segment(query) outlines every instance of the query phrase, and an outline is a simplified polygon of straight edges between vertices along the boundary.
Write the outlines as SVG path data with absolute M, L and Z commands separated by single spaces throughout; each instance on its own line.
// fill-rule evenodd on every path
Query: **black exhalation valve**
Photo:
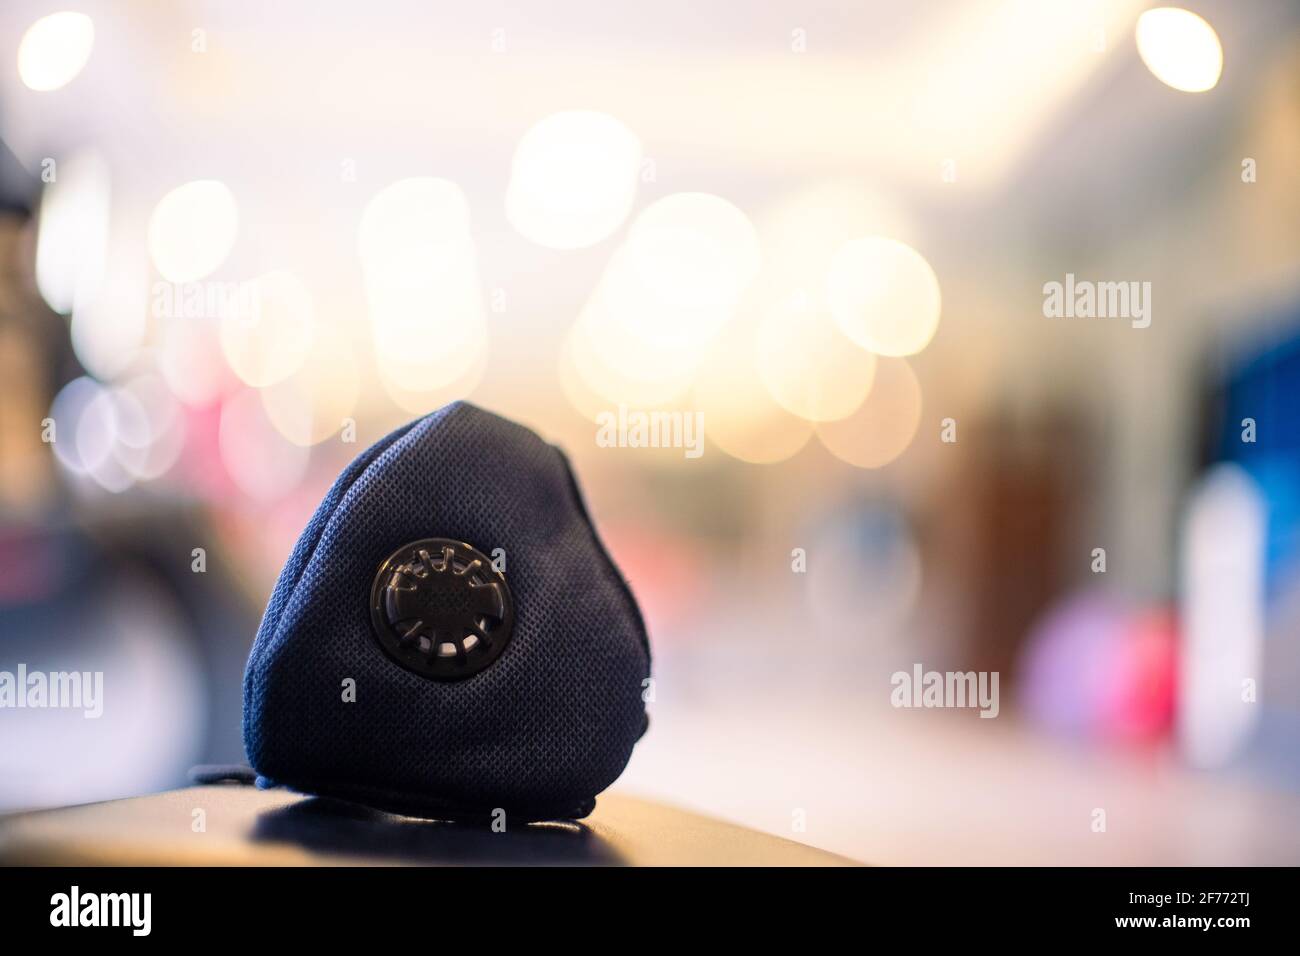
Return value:
M 387 656 L 406 669 L 436 680 L 455 681 L 475 675 L 493 663 L 503 652 L 513 631 L 514 613 L 511 595 L 503 575 L 495 570 L 490 559 L 467 543 L 445 538 L 427 538 L 401 546 L 381 563 L 371 589 L 371 616 L 375 637 Z

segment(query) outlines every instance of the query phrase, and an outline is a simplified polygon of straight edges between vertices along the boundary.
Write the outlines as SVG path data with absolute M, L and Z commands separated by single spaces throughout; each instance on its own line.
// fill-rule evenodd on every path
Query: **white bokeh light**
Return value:
M 65 468 L 74 474 L 87 474 L 93 461 L 84 460 L 76 440 L 81 421 L 103 388 L 100 384 L 88 376 L 82 376 L 72 380 L 62 387 L 53 400 L 49 415 L 54 424 L 54 440 L 51 444 L 56 460 Z
M 1223 67 L 1223 51 L 1219 38 L 1211 25 L 1200 16 L 1187 10 L 1174 7 L 1161 7 L 1145 11 L 1138 19 L 1136 27 L 1136 42 L 1140 57 L 1153 75 L 1172 88 L 1186 92 L 1205 92 L 1217 85 Z
M 49 413 L 55 424 L 53 448 L 57 462 L 71 474 L 94 481 L 79 487 L 99 487 L 114 493 L 124 492 L 137 482 L 151 480 L 165 474 L 178 459 L 184 440 L 184 424 L 175 401 L 158 375 L 141 375 L 118 387 L 107 387 L 84 375 L 66 384 L 56 396 Z
M 51 91 L 66 85 L 79 74 L 88 61 L 94 46 L 94 26 L 90 17 L 78 12 L 64 11 L 42 17 L 28 28 L 19 45 L 17 55 L 17 67 L 20 78 L 27 87 L 36 91 Z
M 43 194 L 39 210 L 36 261 L 36 280 L 41 295 L 54 311 L 69 314 L 81 290 L 100 281 L 104 275 L 110 228 L 110 174 L 106 162 L 95 152 L 76 153 L 56 167 L 56 177 Z
M 415 177 L 397 181 L 380 191 L 368 202 L 361 219 L 358 242 L 376 361 L 385 390 L 404 408 L 422 408 L 451 391 L 458 392 L 479 379 L 487 351 L 488 336 L 468 205 L 460 188 L 446 179 Z
M 148 227 L 148 248 L 156 269 L 168 281 L 182 283 L 200 279 L 217 269 L 225 260 L 233 247 L 238 230 L 238 211 L 234 195 L 226 185 L 216 180 L 198 180 L 175 188 L 162 197 L 154 209 Z
M 625 125 L 610 115 L 589 111 L 567 111 L 548 116 L 533 126 L 520 141 L 514 156 L 510 182 L 505 199 L 507 217 L 516 230 L 535 243 L 553 249 L 575 249 L 590 246 L 608 237 L 624 222 L 634 203 L 641 160 L 641 143 Z
M 165 474 L 178 459 L 184 443 L 185 427 L 179 404 L 158 374 L 145 374 L 132 379 L 113 391 L 117 416 L 117 441 L 114 454 L 119 463 L 138 481 L 153 480 Z
M 142 355 L 147 337 L 149 312 L 148 263 L 139 231 L 131 229 L 129 223 L 118 223 L 113 231 L 108 261 L 103 275 L 96 281 L 83 282 L 79 285 L 73 306 L 70 327 L 73 348 L 83 367 L 102 381 L 113 381 L 133 367 Z
M 246 384 L 260 388 L 284 380 L 301 367 L 312 344 L 314 333 L 314 306 L 310 291 L 300 278 L 284 270 L 275 270 L 257 277 L 245 302 L 237 297 L 220 318 L 220 346 L 231 369 Z
M 733 308 L 760 270 L 761 256 L 757 232 L 746 214 L 724 198 L 706 193 L 677 193 L 656 201 L 637 216 L 624 249 L 628 267 L 639 279 L 642 285 L 664 305 L 681 309 Z
M 397 255 L 418 248 L 429 250 L 427 266 L 440 270 L 448 269 L 462 259 L 466 246 L 471 245 L 469 207 L 461 188 L 448 180 L 431 177 L 411 177 L 394 182 L 373 196 L 364 209 L 359 230 L 358 253 L 368 268 L 377 266 Z

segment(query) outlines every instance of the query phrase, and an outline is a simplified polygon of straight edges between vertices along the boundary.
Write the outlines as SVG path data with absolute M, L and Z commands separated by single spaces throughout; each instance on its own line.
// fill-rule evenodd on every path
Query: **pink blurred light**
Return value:
M 1144 744 L 1166 739 L 1172 731 L 1176 685 L 1176 618 L 1169 608 L 1133 612 L 1120 602 L 1100 593 L 1071 596 L 1051 610 L 1032 631 L 1022 659 L 1021 703 L 1030 719 L 1051 731 L 1101 742 Z

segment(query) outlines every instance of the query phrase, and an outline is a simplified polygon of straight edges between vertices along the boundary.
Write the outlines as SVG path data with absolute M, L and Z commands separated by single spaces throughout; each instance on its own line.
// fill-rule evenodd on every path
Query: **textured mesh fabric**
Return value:
M 299 539 L 273 591 L 249 658 L 244 681 L 244 740 L 250 765 L 269 782 L 404 813 L 443 818 L 478 818 L 502 807 L 510 819 L 532 820 L 585 817 L 598 794 L 620 774 L 646 724 L 642 683 L 649 673 L 649 652 L 643 620 L 629 589 L 595 534 L 565 456 L 526 428 L 460 401 L 397 430 L 360 455 L 335 482 Z M 516 615 L 513 634 L 501 657 L 479 674 L 457 682 L 438 682 L 410 672 L 387 658 L 372 635 L 368 597 L 379 563 L 397 547 L 427 536 L 464 540 L 487 555 L 502 547 Z M 356 702 L 343 701 L 344 679 L 356 680 Z

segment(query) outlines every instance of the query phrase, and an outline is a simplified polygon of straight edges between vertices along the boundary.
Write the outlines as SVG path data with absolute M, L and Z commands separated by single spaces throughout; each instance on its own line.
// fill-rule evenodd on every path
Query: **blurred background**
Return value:
M 90 801 L 182 785 L 191 764 L 239 760 L 242 665 L 278 570 L 319 499 L 345 463 L 394 426 L 461 396 L 530 425 L 572 455 L 598 526 L 645 608 L 655 658 L 651 729 L 617 786 L 876 863 L 1300 863 L 1300 7 L 1288 0 L 1190 3 L 1187 11 L 1124 0 L 608 4 L 568 0 L 532 12 L 510 3 L 7 2 L 0 24 L 0 670 L 103 670 L 106 706 L 98 721 L 69 710 L 0 710 L 0 810 Z M 998 672 L 999 714 L 891 707 L 891 674 L 924 670 Z M 703 413 L 704 449 L 602 447 L 596 420 L 618 410 Z M 1068 279 L 1147 285 L 1148 319 L 1049 317 L 1046 285 Z

